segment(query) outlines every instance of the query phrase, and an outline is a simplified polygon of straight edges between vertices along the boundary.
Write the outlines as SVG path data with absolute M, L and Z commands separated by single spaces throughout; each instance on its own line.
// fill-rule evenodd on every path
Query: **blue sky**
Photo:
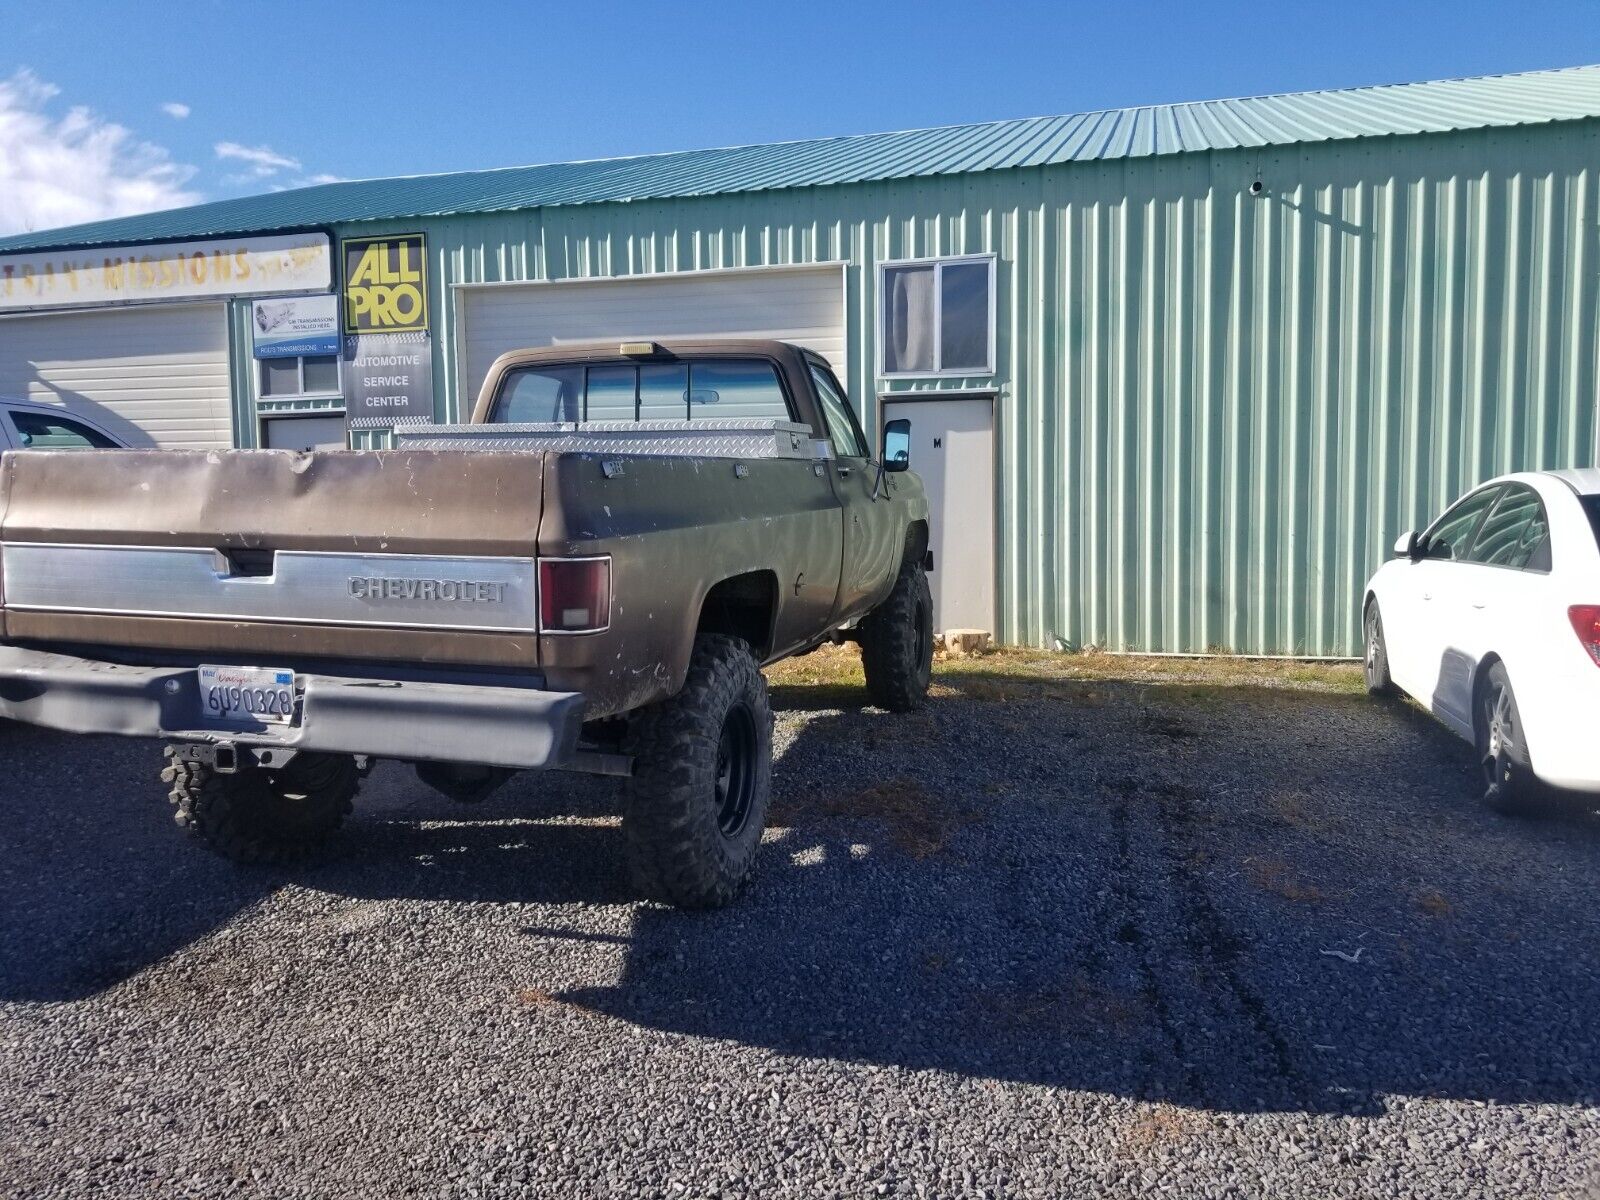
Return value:
M 1249 3 L 832 3 L 790 4 L 544 3 L 223 3 L 0 0 L 0 233 L 325 179 L 420 173 L 903 128 L 1151 103 L 1536 69 L 1600 61 L 1600 0 L 1312 5 Z

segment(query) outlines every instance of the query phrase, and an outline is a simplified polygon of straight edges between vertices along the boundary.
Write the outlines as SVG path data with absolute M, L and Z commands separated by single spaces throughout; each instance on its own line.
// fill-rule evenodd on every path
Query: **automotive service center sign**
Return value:
M 325 233 L 297 234 L 0 255 L 0 311 L 115 305 L 148 302 L 322 291 L 328 292 L 332 284 L 331 246 Z

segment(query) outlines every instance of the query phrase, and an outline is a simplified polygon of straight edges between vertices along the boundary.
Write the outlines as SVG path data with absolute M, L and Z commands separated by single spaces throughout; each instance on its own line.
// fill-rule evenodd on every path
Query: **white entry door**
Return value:
M 911 421 L 911 468 L 923 481 L 930 507 L 930 547 L 935 558 L 931 577 L 935 630 L 964 629 L 994 630 L 994 525 L 993 402 L 990 397 L 939 400 L 886 399 L 883 408 L 884 420 L 905 418 Z

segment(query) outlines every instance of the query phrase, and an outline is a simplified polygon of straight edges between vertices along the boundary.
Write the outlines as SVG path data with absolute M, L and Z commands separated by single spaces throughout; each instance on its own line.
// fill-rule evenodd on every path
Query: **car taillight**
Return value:
M 1600 665 L 1600 605 L 1574 605 L 1569 607 L 1568 614 L 1573 628 L 1584 648 L 1596 665 Z
M 603 557 L 574 559 L 542 558 L 539 562 L 539 603 L 541 632 L 575 633 L 600 631 L 608 627 L 610 614 L 610 558 Z

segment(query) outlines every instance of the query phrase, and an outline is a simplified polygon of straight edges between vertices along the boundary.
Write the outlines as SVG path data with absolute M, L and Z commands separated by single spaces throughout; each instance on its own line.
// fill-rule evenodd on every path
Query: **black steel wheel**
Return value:
M 743 831 L 752 810 L 759 771 L 756 759 L 759 748 L 754 716 L 747 704 L 741 702 L 732 707 L 724 720 L 718 747 L 715 783 L 719 827 L 724 837 L 735 838 Z

